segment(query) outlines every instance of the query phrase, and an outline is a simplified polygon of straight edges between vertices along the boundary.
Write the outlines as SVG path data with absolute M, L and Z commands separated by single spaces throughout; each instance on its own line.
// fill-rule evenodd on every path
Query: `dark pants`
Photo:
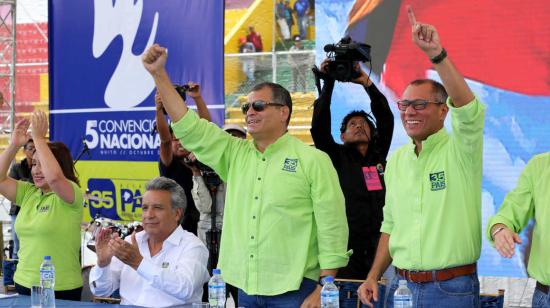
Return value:
M 64 300 L 79 301 L 81 300 L 82 287 L 74 289 L 71 290 L 55 291 L 55 298 L 58 299 Z M 30 289 L 16 283 L 15 284 L 15 285 L 17 293 L 30 296 L 31 295 L 31 291 Z
M 239 289 L 238 294 L 238 304 L 240 307 L 251 308 L 260 308 L 264 307 L 277 308 L 294 308 L 299 307 L 303 302 L 316 288 L 317 282 L 310 279 L 304 278 L 298 290 L 287 292 L 279 295 L 271 296 L 251 295 L 247 295 L 243 290 Z
M 535 289 L 532 300 L 532 307 L 535 308 L 550 308 L 550 292 L 546 294 L 540 290 L 536 289 Z

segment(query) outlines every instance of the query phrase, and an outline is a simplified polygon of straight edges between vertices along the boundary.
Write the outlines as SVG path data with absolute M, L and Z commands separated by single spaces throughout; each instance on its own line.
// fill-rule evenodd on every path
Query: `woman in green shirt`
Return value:
M 17 123 L 9 145 L 0 155 L 0 193 L 12 202 L 19 204 L 21 208 L 15 227 L 20 240 L 19 262 L 14 277 L 17 293 L 29 295 L 31 286 L 40 284 L 39 268 L 44 256 L 49 255 L 54 263 L 56 276 L 54 289 L 57 299 L 79 300 L 82 288 L 81 270 L 79 261 L 80 249 L 80 225 L 82 217 L 82 193 L 79 187 L 71 154 L 67 146 L 60 142 L 48 142 L 46 136 L 48 129 L 47 116 L 41 111 L 32 113 L 31 120 L 23 119 Z M 7 176 L 7 171 L 17 152 L 29 138 L 27 131 L 30 125 L 36 150 L 33 156 L 31 173 L 35 184 L 15 180 Z

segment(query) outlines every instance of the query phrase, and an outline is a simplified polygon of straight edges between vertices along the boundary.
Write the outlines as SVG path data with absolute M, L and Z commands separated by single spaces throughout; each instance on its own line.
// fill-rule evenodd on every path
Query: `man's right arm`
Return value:
M 161 47 L 157 44 L 154 44 L 143 54 L 142 59 L 143 64 L 146 70 L 150 73 L 154 80 L 167 114 L 169 115 L 173 122 L 179 121 L 188 111 L 188 107 L 183 99 L 177 92 L 173 86 L 165 68 L 167 57 L 167 52 L 166 48 Z
M 157 91 L 155 98 L 155 103 L 156 111 L 155 115 L 158 134 L 159 134 L 160 144 L 159 154 L 161 163 L 165 166 L 169 166 L 172 162 L 173 156 L 171 145 L 171 135 L 169 129 L 168 124 L 164 115 L 163 106 L 160 95 Z
M 381 277 L 392 261 L 389 250 L 389 243 L 390 235 L 382 232 L 380 237 L 374 262 L 369 272 L 365 281 L 358 289 L 358 295 L 362 303 L 370 307 L 374 307 L 370 300 L 374 299 L 377 303 L 379 299 L 378 288 L 378 281 Z

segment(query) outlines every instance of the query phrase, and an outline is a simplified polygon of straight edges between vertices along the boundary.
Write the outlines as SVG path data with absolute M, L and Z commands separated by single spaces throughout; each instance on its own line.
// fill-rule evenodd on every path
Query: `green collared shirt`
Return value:
M 531 252 L 529 257 L 528 270 L 529 275 L 538 281 L 546 285 L 550 285 L 550 173 L 550 151 L 542 154 L 534 156 L 528 163 L 519 178 L 516 188 L 507 194 L 497 214 L 490 219 L 487 225 L 487 238 L 492 242 L 490 231 L 493 226 L 499 223 L 504 224 L 509 228 L 515 232 L 520 232 L 527 224 L 531 218 L 535 219 L 534 231 L 533 231 Z
M 412 141 L 395 152 L 388 161 L 385 176 L 387 190 L 384 211 L 384 220 L 380 231 L 390 235 L 389 248 L 395 266 L 402 269 L 415 270 L 434 270 L 474 263 L 479 258 L 481 245 L 481 193 L 483 134 L 485 106 L 476 99 L 461 108 L 454 108 L 451 100 L 446 101 L 451 110 L 452 135 L 443 128 L 422 142 L 422 149 L 419 155 L 415 155 L 415 146 Z
M 324 153 L 305 144 L 287 133 L 265 149 L 264 154 L 258 151 L 253 141 L 232 137 L 214 124 L 199 119 L 195 113 L 190 111 L 179 121 L 172 124 L 175 135 L 187 149 L 193 152 L 200 161 L 212 167 L 227 184 L 227 188 L 219 264 L 225 281 L 242 289 L 249 295 L 275 295 L 298 289 L 304 277 L 315 280 L 319 278 L 320 269 L 344 268 L 348 261 L 347 245 L 348 231 L 343 194 L 339 185 L 337 174 L 328 156 Z

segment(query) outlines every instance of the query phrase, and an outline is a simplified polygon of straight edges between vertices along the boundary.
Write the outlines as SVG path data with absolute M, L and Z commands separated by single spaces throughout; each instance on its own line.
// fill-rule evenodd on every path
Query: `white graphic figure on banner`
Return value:
M 141 55 L 133 55 L 132 49 L 143 12 L 143 0 L 117 0 L 113 1 L 103 0 L 94 0 L 94 24 L 93 47 L 93 57 L 99 58 L 118 35 L 122 36 L 122 53 L 118 64 L 111 77 L 106 88 L 104 98 L 107 105 L 112 108 L 130 108 L 138 105 L 148 96 L 155 87 L 153 79 L 144 68 L 141 62 Z M 147 50 L 153 43 L 156 35 L 158 23 L 158 12 L 155 12 L 153 23 L 147 44 L 143 50 Z

